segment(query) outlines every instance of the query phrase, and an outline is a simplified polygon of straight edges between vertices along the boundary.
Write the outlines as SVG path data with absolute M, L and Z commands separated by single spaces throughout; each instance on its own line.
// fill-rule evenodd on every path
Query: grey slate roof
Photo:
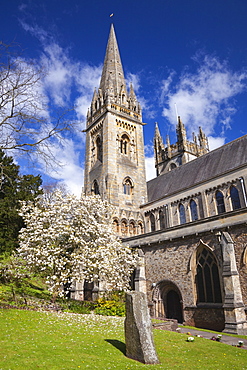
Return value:
M 154 201 L 169 195 L 186 189 L 205 181 L 207 181 L 244 165 L 247 165 L 247 134 L 229 143 L 181 166 L 155 178 L 147 182 L 148 202 Z

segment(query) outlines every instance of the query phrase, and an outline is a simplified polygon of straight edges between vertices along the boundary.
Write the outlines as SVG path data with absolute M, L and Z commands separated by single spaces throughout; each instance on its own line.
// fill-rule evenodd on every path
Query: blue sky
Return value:
M 94 87 L 98 87 L 111 22 L 114 23 L 126 79 L 133 82 L 135 90 L 143 109 L 144 133 L 147 162 L 147 174 L 150 179 L 154 174 L 152 143 L 154 132 L 154 122 L 158 122 L 163 138 L 169 133 L 171 142 L 175 142 L 176 108 L 187 128 L 189 136 L 201 126 L 208 136 L 211 149 L 228 142 L 247 133 L 247 6 L 246 0 L 131 0 L 80 1 L 68 0 L 27 1 L 9 0 L 1 3 L 0 26 L 0 39 L 6 43 L 16 42 L 23 49 L 22 56 L 25 60 L 34 59 L 37 65 L 43 66 L 47 74 L 43 81 L 44 91 L 52 106 L 61 109 L 76 107 L 73 119 L 77 121 L 81 130 L 85 127 L 85 116 L 92 97 Z M 71 191 L 79 195 L 83 182 L 84 150 L 85 135 L 79 129 L 71 136 L 66 136 L 62 146 L 56 142 L 52 148 L 54 155 L 64 164 L 55 170 L 47 168 L 42 160 L 36 159 L 36 167 L 28 168 L 24 161 L 17 158 L 24 172 L 41 174 L 45 182 L 50 181 L 49 177 L 65 183 Z

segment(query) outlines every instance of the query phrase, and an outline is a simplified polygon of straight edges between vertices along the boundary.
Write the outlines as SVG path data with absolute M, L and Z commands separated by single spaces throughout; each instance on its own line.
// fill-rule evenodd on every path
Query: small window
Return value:
M 116 233 L 119 233 L 119 224 L 118 220 L 114 219 L 116 220 L 113 220 L 113 228 Z
M 127 223 L 124 219 L 121 223 L 121 232 L 123 236 L 127 236 L 128 231 L 127 224 Z
M 216 198 L 217 208 L 218 214 L 221 214 L 225 212 L 224 196 L 223 195 L 221 191 L 217 191 L 216 194 Z
M 126 178 L 123 184 L 123 193 L 127 195 L 131 195 L 132 194 L 132 190 L 133 186 L 131 181 L 128 177 L 127 180 Z
M 182 203 L 181 205 L 180 203 L 179 208 L 180 224 L 182 224 L 186 223 L 186 218 L 185 209 Z
M 144 233 L 144 229 L 143 224 L 142 222 L 138 222 L 137 228 L 137 232 L 139 236 L 140 235 Z
M 130 236 L 135 235 L 135 224 L 132 220 L 129 224 L 129 232 Z
M 192 201 L 191 199 L 190 204 L 191 220 L 194 221 L 198 220 L 198 216 L 197 205 L 195 201 L 193 199 Z
M 153 213 L 151 213 L 150 216 L 150 220 L 151 232 L 155 231 L 156 227 L 155 229 L 155 217 Z
M 170 167 L 170 171 L 178 167 L 176 165 L 175 163 L 171 163 Z
M 93 188 L 92 191 L 95 195 L 99 195 L 100 194 L 99 189 L 98 182 L 95 180 L 93 184 Z
M 239 195 L 239 193 L 236 187 L 235 186 L 231 186 L 230 190 L 230 194 L 232 205 L 232 209 L 235 210 L 241 208 L 240 200 Z

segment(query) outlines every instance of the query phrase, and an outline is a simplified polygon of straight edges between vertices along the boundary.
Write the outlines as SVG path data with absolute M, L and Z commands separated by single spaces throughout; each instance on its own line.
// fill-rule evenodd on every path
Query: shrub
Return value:
M 103 298 L 99 298 L 101 299 L 98 299 L 96 304 L 95 311 L 94 309 L 95 314 L 111 316 L 125 316 L 125 303 L 122 301 L 110 300 L 106 300 Z

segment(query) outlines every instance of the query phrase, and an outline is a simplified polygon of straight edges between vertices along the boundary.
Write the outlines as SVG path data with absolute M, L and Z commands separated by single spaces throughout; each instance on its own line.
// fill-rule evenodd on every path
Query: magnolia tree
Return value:
M 21 214 L 27 227 L 20 230 L 20 246 L 18 252 L 27 262 L 31 270 L 36 269 L 45 273 L 50 290 L 54 296 L 62 296 L 66 291 L 65 287 L 84 280 L 91 282 L 100 280 L 105 282 L 109 290 L 128 290 L 130 276 L 138 262 L 138 255 L 128 247 L 123 245 L 113 232 L 111 219 L 112 207 L 98 196 L 84 196 L 80 199 L 72 195 L 65 195 L 59 191 L 55 191 L 50 197 L 40 198 L 36 203 L 28 202 L 23 202 Z

